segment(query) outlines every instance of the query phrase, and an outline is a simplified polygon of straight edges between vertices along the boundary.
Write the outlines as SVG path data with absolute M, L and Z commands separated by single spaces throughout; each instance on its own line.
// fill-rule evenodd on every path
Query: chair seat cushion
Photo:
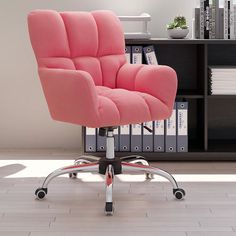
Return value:
M 131 91 L 124 89 L 119 89 L 117 88 L 113 89 L 103 86 L 96 86 L 97 93 L 99 98 L 99 109 L 100 123 L 100 127 L 105 126 L 115 126 L 128 124 L 132 124 L 150 121 L 155 120 L 160 120 L 165 119 L 169 117 L 169 111 L 166 105 L 158 99 L 151 95 L 144 93 L 135 91 Z

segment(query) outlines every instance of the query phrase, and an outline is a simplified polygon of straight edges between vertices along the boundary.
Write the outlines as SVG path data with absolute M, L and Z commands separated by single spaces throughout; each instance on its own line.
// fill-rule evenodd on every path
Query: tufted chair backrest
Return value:
M 76 12 L 58 12 L 50 10 L 36 10 L 29 13 L 28 20 L 29 30 L 31 41 L 37 60 L 39 67 L 54 68 L 74 70 L 83 70 L 88 72 L 93 78 L 96 85 L 105 86 L 112 88 L 116 87 L 116 76 L 119 69 L 126 62 L 125 55 L 125 44 L 123 32 L 119 19 L 110 11 Z

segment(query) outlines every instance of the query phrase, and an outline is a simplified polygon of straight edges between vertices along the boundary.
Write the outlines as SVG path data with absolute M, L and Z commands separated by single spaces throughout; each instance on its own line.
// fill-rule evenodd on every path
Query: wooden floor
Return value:
M 175 200 L 172 194 L 172 185 L 159 176 L 151 181 L 145 181 L 144 175 L 121 175 L 116 177 L 114 189 L 115 212 L 113 217 L 104 217 L 104 188 L 103 177 L 96 174 L 86 173 L 80 174 L 78 179 L 72 180 L 65 176 L 55 179 L 49 186 L 49 193 L 44 201 L 35 200 L 34 191 L 43 182 L 43 178 L 48 172 L 60 167 L 62 163 L 66 165 L 73 161 L 39 160 L 0 160 L 0 236 L 7 236 L 83 236 L 106 235 L 139 236 L 143 235 L 160 236 L 236 236 L 236 163 L 175 163 L 151 163 L 172 173 L 180 185 L 186 190 L 187 195 L 185 200 L 179 201 Z

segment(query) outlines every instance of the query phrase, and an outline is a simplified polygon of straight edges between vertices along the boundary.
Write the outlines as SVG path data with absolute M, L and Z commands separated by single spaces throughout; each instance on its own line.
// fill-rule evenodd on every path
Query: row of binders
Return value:
M 195 38 L 200 39 L 236 39 L 236 5 L 234 4 L 234 0 L 224 0 L 220 2 L 219 0 L 199 0 L 200 2 L 199 7 L 195 8 L 194 13 L 194 30 Z
M 148 122 L 141 124 L 124 125 L 114 130 L 115 146 L 115 151 L 126 152 L 188 152 L 188 102 L 176 102 L 170 119 L 151 122 Z M 98 129 L 92 128 L 85 128 L 85 152 L 101 152 L 106 150 L 106 137 L 100 136 L 98 134 Z
M 209 66 L 208 70 L 209 74 L 209 84 L 210 94 L 215 95 L 236 95 L 236 67 L 234 66 Z
M 149 46 L 144 47 L 142 46 L 126 46 L 125 49 L 126 56 L 127 62 L 134 64 L 143 64 L 143 53 L 146 60 L 146 63 L 150 65 L 158 65 L 158 63 L 154 47 L 155 46 L 151 45 Z

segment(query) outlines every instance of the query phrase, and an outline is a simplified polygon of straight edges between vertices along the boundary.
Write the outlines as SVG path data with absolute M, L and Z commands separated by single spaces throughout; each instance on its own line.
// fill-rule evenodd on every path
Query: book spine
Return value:
M 215 5 L 216 10 L 215 11 L 215 29 L 216 39 L 219 39 L 220 37 L 220 11 L 219 4 L 219 0 L 213 0 L 213 1 Z
M 212 6 L 210 3 L 210 7 L 209 16 L 210 20 L 209 33 L 209 38 L 212 39 L 213 39 L 214 35 L 213 37 L 214 33 L 214 30 L 213 32 L 214 27 L 213 24 L 214 24 L 213 20 L 213 16 L 212 13 L 213 15 Z
M 194 28 L 195 32 L 194 34 L 196 39 L 200 39 L 200 10 L 199 8 L 195 8 L 195 12 L 194 10 L 195 14 L 195 19 L 194 24 L 195 22 L 195 26 Z
M 200 0 L 200 39 L 204 39 L 204 0 Z
M 233 0 L 230 0 L 230 39 L 234 39 L 235 38 L 234 29 L 234 9 Z
M 228 39 L 228 0 L 224 0 L 224 39 Z
M 227 38 L 230 39 L 231 32 L 230 31 L 230 0 L 228 0 L 228 5 L 227 3 L 228 11 L 227 10 L 228 15 L 227 17 L 228 23 L 228 34 Z
M 224 39 L 224 8 L 219 8 L 219 39 Z
M 204 3 L 204 37 L 205 39 L 209 39 L 210 33 L 209 35 L 210 27 L 210 11 L 209 0 L 205 0 Z
M 234 39 L 236 39 L 236 6 L 234 3 Z
M 210 38 L 212 39 L 216 39 L 216 23 L 217 25 L 216 21 L 217 23 L 216 19 L 217 21 L 216 17 L 217 9 L 216 0 L 213 0 L 212 3 L 210 12 L 211 14 L 210 21 L 211 25 L 210 23 L 211 27 L 210 32 L 211 35 Z

